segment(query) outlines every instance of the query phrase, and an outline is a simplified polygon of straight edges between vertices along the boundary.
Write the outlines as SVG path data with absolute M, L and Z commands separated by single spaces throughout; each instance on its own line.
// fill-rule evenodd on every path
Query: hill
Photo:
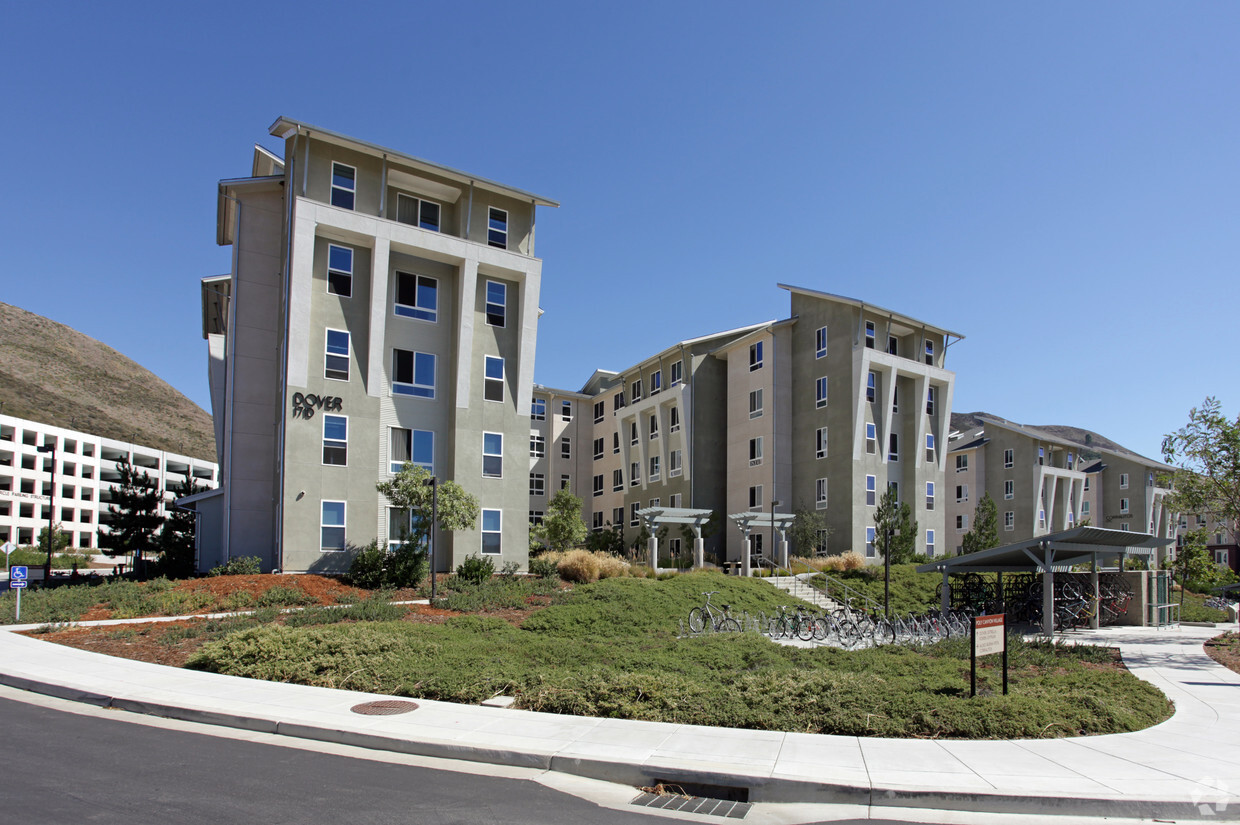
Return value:
M 211 416 L 157 376 L 111 348 L 60 323 L 0 302 L 0 396 L 5 414 L 212 461 L 217 460 Z

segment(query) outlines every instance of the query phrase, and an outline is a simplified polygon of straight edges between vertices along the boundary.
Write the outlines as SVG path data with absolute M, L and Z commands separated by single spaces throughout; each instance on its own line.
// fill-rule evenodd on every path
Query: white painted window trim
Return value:
M 352 337 L 350 331 L 331 328 L 325 328 L 324 335 L 324 380 L 338 381 L 347 383 L 350 379 L 351 373 L 351 365 Z M 346 377 L 340 378 L 328 375 L 328 359 L 332 357 L 343 357 L 345 361 L 345 369 Z M 330 337 L 333 332 L 343 334 L 346 339 L 346 353 L 342 356 L 338 353 L 330 352 Z
M 330 172 L 330 183 L 329 204 L 333 206 L 351 211 L 356 211 L 357 187 L 357 167 L 336 161 L 332 161 L 332 166 Z M 349 188 L 336 184 L 336 166 L 352 171 L 353 188 Z M 334 202 L 336 191 L 347 192 L 351 197 L 352 205 L 346 207 Z

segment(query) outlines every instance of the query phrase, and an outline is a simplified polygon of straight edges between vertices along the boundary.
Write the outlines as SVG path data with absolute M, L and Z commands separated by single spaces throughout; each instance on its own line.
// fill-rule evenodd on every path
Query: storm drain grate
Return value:
M 351 708 L 352 712 L 364 715 L 395 715 L 409 712 L 418 709 L 417 703 L 401 700 L 381 700 L 356 705 Z
M 752 806 L 752 803 L 674 794 L 659 795 L 643 791 L 630 803 L 637 806 L 738 819 L 744 818 Z

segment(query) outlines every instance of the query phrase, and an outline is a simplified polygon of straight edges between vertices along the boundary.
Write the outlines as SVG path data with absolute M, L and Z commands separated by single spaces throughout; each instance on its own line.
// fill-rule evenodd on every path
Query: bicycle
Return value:
M 690 610 L 688 617 L 688 627 L 692 633 L 702 633 L 709 627 L 712 632 L 741 632 L 741 623 L 730 615 L 730 606 L 725 604 L 720 612 L 710 601 L 710 596 L 720 591 L 709 591 L 702 594 L 706 597 L 704 605 Z

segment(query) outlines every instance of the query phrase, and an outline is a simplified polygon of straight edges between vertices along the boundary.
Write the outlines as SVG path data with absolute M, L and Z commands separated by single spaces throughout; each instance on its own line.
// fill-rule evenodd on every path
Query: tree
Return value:
M 385 496 L 393 507 L 407 511 L 409 515 L 407 535 L 402 535 L 403 543 L 419 549 L 426 548 L 432 526 L 433 491 L 429 482 L 434 477 L 424 467 L 406 462 L 399 473 L 390 480 L 377 483 L 375 488 Z M 450 531 L 474 529 L 479 513 L 479 501 L 452 480 L 438 482 L 437 501 L 438 528 Z
M 598 531 L 592 531 L 586 536 L 584 543 L 587 549 L 596 552 L 604 552 L 619 556 L 625 555 L 625 545 L 623 535 L 623 525 L 607 523 L 606 528 Z
M 192 511 L 183 510 L 174 507 L 169 511 L 159 535 L 158 545 L 161 552 L 158 563 L 159 574 L 174 579 L 189 578 L 195 571 L 195 540 L 196 514 Z M 204 488 L 191 476 L 173 486 L 172 491 L 177 499 L 198 493 Z
M 999 541 L 997 525 L 997 506 L 987 491 L 982 497 L 975 509 L 972 528 L 963 536 L 962 547 L 964 553 L 970 553 L 995 547 L 999 545 Z
M 1169 565 L 1175 580 L 1181 585 L 1180 596 L 1181 608 L 1184 600 L 1185 585 L 1191 581 L 1211 583 L 1222 581 L 1223 571 L 1210 555 L 1207 546 L 1207 535 L 1203 528 L 1186 533 L 1182 544 L 1177 547 L 1175 558 Z
M 579 545 L 586 539 L 588 531 L 581 517 L 582 499 L 574 495 L 566 488 L 562 488 L 551 498 L 542 524 L 530 528 L 532 542 L 535 538 L 554 551 L 565 551 Z
M 52 546 L 52 553 L 59 553 L 69 548 L 71 541 L 71 534 L 63 530 L 60 523 L 53 524 L 55 537 Z M 41 528 L 37 538 L 37 546 L 40 552 L 46 553 L 48 549 L 48 528 L 45 526 Z
M 826 523 L 825 515 L 816 509 L 811 509 L 803 505 L 794 511 L 794 519 L 787 533 L 796 554 L 806 557 L 812 556 L 820 543 L 820 532 L 830 536 L 831 529 Z
M 889 487 L 879 501 L 875 517 L 875 548 L 881 555 L 889 556 L 891 564 L 907 563 L 912 560 L 915 553 L 918 525 L 913 518 L 910 504 L 898 502 L 894 488 Z
M 1201 406 L 1190 409 L 1188 425 L 1164 437 L 1162 449 L 1165 462 L 1177 468 L 1172 479 L 1173 494 L 1169 503 L 1172 509 L 1182 513 L 1210 514 L 1233 529 L 1240 520 L 1240 415 L 1233 421 L 1222 414 L 1220 402 L 1214 397 L 1207 397 Z
M 142 576 L 145 567 L 142 554 L 153 547 L 155 537 L 165 520 L 159 513 L 161 494 L 157 484 L 146 471 L 139 471 L 130 464 L 126 457 L 116 464 L 121 483 L 114 490 L 108 508 L 110 518 L 108 533 L 100 532 L 99 545 L 105 554 L 113 557 L 133 554 L 133 569 Z

